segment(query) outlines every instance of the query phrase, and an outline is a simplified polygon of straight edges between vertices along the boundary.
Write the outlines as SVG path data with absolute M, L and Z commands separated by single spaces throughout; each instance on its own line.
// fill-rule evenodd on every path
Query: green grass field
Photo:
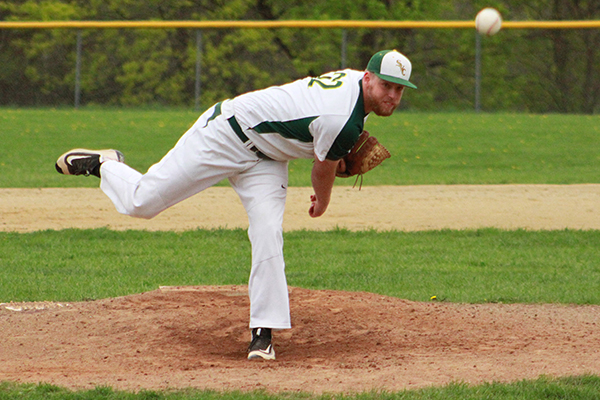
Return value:
M 211 391 L 183 390 L 162 392 L 150 391 L 142 391 L 135 393 L 117 391 L 103 386 L 92 390 L 74 392 L 53 385 L 43 384 L 31 385 L 33 384 L 18 385 L 6 382 L 0 384 L 0 400 L 97 400 L 101 399 L 118 400 L 271 400 L 279 399 L 296 400 L 314 399 L 319 400 L 373 400 L 479 400 L 530 400 L 535 399 L 596 400 L 600 399 L 600 378 L 593 376 L 581 376 L 555 379 L 544 377 L 534 380 L 524 380 L 512 384 L 490 383 L 473 386 L 457 383 L 444 386 L 397 392 L 379 392 L 355 394 L 326 394 L 318 396 L 312 396 L 302 393 L 289 393 L 273 395 L 262 392 L 253 392 L 249 393 L 233 392 L 223 393 Z
M 473 231 L 388 232 L 335 230 L 327 232 L 297 231 L 285 233 L 286 274 L 290 285 L 305 288 L 371 292 L 418 301 L 427 301 L 434 295 L 440 300 L 465 303 L 503 302 L 508 303 L 537 303 L 600 304 L 600 231 L 568 231 L 547 232 L 501 231 L 493 228 Z M 96 229 L 33 232 L 24 234 L 0 232 L 0 302 L 53 300 L 72 301 L 106 298 L 155 290 L 161 285 L 192 285 L 247 284 L 250 263 L 250 246 L 244 230 L 199 230 L 180 233 L 134 231 L 124 232 Z
M 543 377 L 535 380 L 517 382 L 513 384 L 488 383 L 481 385 L 473 386 L 457 383 L 437 388 L 429 388 L 392 393 L 384 392 L 346 395 L 340 394 L 330 394 L 319 396 L 311 396 L 301 393 L 287 393 L 280 395 L 270 395 L 262 392 L 248 393 L 231 392 L 226 394 L 210 391 L 192 391 L 188 390 L 164 392 L 144 391 L 133 393 L 117 391 L 104 387 L 86 391 L 73 392 L 56 386 L 43 384 L 33 385 L 17 385 L 10 383 L 0 383 L 0 400 L 95 400 L 99 399 L 122 400 L 260 400 L 288 399 L 289 400 L 324 399 L 352 400 L 480 400 L 526 400 L 537 399 L 596 400 L 600 398 L 600 378 L 592 376 L 582 376 L 556 379 L 551 379 Z
M 538 183 L 555 184 L 600 182 L 600 143 L 597 139 L 600 134 L 600 116 L 454 113 L 429 114 L 421 113 L 398 113 L 388 118 L 370 117 L 366 127 L 388 147 L 393 156 L 364 178 L 367 185 L 472 184 Z M 94 180 L 66 179 L 54 171 L 54 163 L 60 154 L 74 147 L 101 148 L 117 148 L 124 153 L 128 164 L 142 172 L 162 157 L 197 118 L 197 114 L 189 111 L 145 110 L 77 110 L 0 109 L 0 122 L 3 144 L 0 150 L 0 187 L 94 187 L 98 184 Z M 310 186 L 311 160 L 296 160 L 290 164 L 290 186 Z M 338 184 L 353 185 L 354 179 L 339 180 Z
M 367 291 L 421 301 L 434 297 L 449 302 L 504 302 L 600 304 L 600 233 L 596 231 L 508 231 L 484 229 L 473 231 L 388 232 L 335 230 L 327 232 L 298 231 L 286 233 L 286 261 L 289 284 L 307 288 Z M 371 118 L 366 127 L 388 147 L 394 156 L 364 178 L 367 185 L 482 184 L 528 183 L 546 184 L 599 183 L 600 157 L 600 116 L 499 114 L 421 113 L 400 113 L 388 118 Z M 72 301 L 104 298 L 156 289 L 158 285 L 246 284 L 249 271 L 249 244 L 244 230 L 202 230 L 179 233 L 130 231 L 120 232 L 99 229 L 0 234 L 0 302 L 45 300 Z M 59 176 L 53 164 L 60 154 L 73 147 L 118 148 L 124 152 L 129 164 L 143 172 L 167 152 L 198 115 L 179 110 L 62 110 L 0 109 L 0 130 L 4 144 L 0 148 L 0 188 L 77 187 L 97 187 L 98 180 Z M 600 399 L 600 379 L 595 376 L 517 382 L 509 385 L 488 384 L 471 387 L 458 384 L 445 387 L 395 393 L 368 393 L 344 398 L 379 399 L 540 399 L 544 398 Z M 121 393 L 104 387 L 88 392 L 70 392 L 48 385 L 20 385 L 0 383 L 0 399 L 83 398 L 139 399 L 250 398 L 308 397 L 304 394 L 271 396 L 264 393 L 164 392 Z M 298 160 L 290 164 L 290 185 L 309 186 L 310 160 Z M 354 180 L 340 180 L 339 184 L 352 185 Z

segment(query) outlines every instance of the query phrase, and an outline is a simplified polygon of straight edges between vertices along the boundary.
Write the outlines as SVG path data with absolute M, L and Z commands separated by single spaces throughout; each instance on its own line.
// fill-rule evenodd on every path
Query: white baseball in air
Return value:
M 476 29 L 479 34 L 487 36 L 492 36 L 499 32 L 501 28 L 502 23 L 502 19 L 500 13 L 496 9 L 488 7 L 481 10 L 477 15 L 475 21 Z

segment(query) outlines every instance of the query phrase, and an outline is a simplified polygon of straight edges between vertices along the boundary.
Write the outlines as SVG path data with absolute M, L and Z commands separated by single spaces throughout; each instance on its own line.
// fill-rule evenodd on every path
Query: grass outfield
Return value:
M 593 376 L 582 376 L 553 379 L 543 377 L 535 380 L 526 380 L 511 384 L 489 383 L 473 386 L 458 383 L 437 387 L 391 393 L 387 392 L 379 392 L 349 395 L 335 394 L 312 396 L 301 393 L 288 393 L 280 395 L 270 395 L 263 392 L 253 392 L 249 393 L 231 392 L 225 395 L 220 392 L 183 390 L 165 392 L 145 391 L 134 393 L 118 391 L 103 387 L 92 390 L 74 392 L 52 385 L 42 384 L 34 385 L 30 384 L 20 385 L 9 383 L 0 383 L 0 400 L 8 399 L 31 400 L 78 400 L 82 399 L 91 400 L 109 399 L 114 400 L 220 400 L 224 399 L 235 400 L 272 400 L 276 399 L 299 400 L 315 399 L 364 400 L 483 400 L 491 399 L 500 400 L 568 399 L 573 400 L 596 400 L 600 398 L 600 378 Z
M 365 177 L 366 185 L 474 184 L 537 183 L 543 184 L 600 183 L 600 155 L 600 116 L 454 113 L 400 113 L 388 118 L 369 117 L 366 128 L 389 148 L 392 157 Z M 3 144 L 0 148 L 0 187 L 94 187 L 98 184 L 94 180 L 66 179 L 54 171 L 54 163 L 61 153 L 75 147 L 100 148 L 116 148 L 124 152 L 128 164 L 142 172 L 161 158 L 196 119 L 198 114 L 189 111 L 105 110 L 0 109 L 0 122 Z M 310 186 L 311 160 L 296 160 L 290 164 L 290 186 Z M 336 184 L 353 185 L 353 179 L 341 180 Z
M 317 289 L 362 290 L 422 301 L 434 295 L 440 300 L 455 302 L 506 302 L 600 304 L 599 231 L 562 231 L 534 232 L 487 229 L 473 231 L 389 232 L 286 232 L 286 259 L 290 285 Z M 476 184 L 530 183 L 539 184 L 600 183 L 600 148 L 600 116 L 444 113 L 440 114 L 399 113 L 389 118 L 370 117 L 366 127 L 388 147 L 394 156 L 364 178 L 369 185 Z M 193 231 L 181 233 L 117 232 L 102 229 L 0 234 L 0 301 L 48 300 L 74 301 L 109 297 L 156 289 L 159 284 L 246 284 L 249 270 L 249 244 L 244 230 Z M 73 147 L 118 148 L 124 152 L 129 164 L 142 172 L 166 153 L 198 116 L 190 111 L 112 110 L 70 110 L 0 109 L 0 128 L 4 145 L 0 147 L 0 188 L 73 187 L 98 187 L 95 179 L 70 179 L 57 174 L 52 165 L 61 153 Z M 369 393 L 353 396 L 334 395 L 321 398 L 372 399 L 600 399 L 600 379 L 596 375 L 556 379 L 544 378 L 510 384 L 453 385 L 392 393 Z M 305 394 L 225 393 L 193 391 L 124 393 L 107 388 L 75 392 L 49 385 L 22 385 L 0 382 L 0 399 L 261 399 L 311 397 Z M 297 160 L 290 164 L 290 185 L 309 186 L 311 160 Z M 338 184 L 352 185 L 353 180 L 339 180 Z
M 469 303 L 501 302 L 520 303 L 600 304 L 600 231 L 550 231 L 534 232 L 485 229 L 473 231 L 384 232 L 354 232 L 339 230 L 325 232 L 297 231 L 285 233 L 286 274 L 290 285 L 304 288 L 370 292 L 418 301 L 427 301 L 433 296 L 442 301 Z M 76 301 L 114 297 L 154 290 L 161 285 L 247 285 L 250 262 L 250 247 L 245 230 L 201 230 L 178 233 L 173 232 L 117 231 L 97 229 L 50 231 L 27 233 L 0 233 L 0 302 L 19 301 Z

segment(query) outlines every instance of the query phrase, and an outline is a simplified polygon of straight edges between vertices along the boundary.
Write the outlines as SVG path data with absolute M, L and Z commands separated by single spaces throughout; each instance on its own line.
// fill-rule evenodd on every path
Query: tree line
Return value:
M 245 92 L 307 76 L 314 76 L 343 67 L 364 69 L 371 55 L 381 49 L 395 48 L 407 55 L 413 63 L 413 79 L 419 88 L 406 97 L 402 107 L 417 110 L 473 110 L 475 98 L 475 69 L 476 33 L 470 29 L 211 29 L 202 31 L 201 66 L 202 106 Z M 138 1 L 117 0 L 0 0 L 0 21 L 108 20 L 409 20 L 472 20 L 481 8 L 494 5 L 506 20 L 600 20 L 600 3 L 596 0 L 500 0 L 496 1 L 436 0 L 155 0 Z M 481 104 L 484 111 L 510 110 L 533 112 L 597 113 L 600 109 L 600 29 L 506 29 L 492 37 L 481 38 Z M 142 105 L 189 106 L 194 105 L 197 35 L 194 29 L 86 29 L 81 32 L 81 97 L 83 105 L 137 106 Z M 77 31 L 68 29 L 1 29 L 0 34 L 0 106 L 72 106 L 75 77 Z M 342 55 L 342 41 L 347 44 Z

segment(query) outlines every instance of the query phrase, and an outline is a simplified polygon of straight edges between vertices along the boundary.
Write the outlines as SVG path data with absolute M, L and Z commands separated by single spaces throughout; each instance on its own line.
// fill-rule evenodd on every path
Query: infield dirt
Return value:
M 600 306 L 422 303 L 372 294 L 290 288 L 293 329 L 276 333 L 275 342 L 278 358 L 275 362 L 248 362 L 244 353 L 249 340 L 247 287 L 241 286 L 164 288 L 120 298 L 77 303 L 11 303 L 0 306 L 0 381 L 47 382 L 76 389 L 106 385 L 119 389 L 134 390 L 196 387 L 201 389 L 234 390 L 301 391 L 319 393 L 406 389 L 455 382 L 478 383 L 591 373 L 600 375 Z M 289 188 L 285 229 L 387 229 L 412 230 L 496 227 L 506 229 L 600 229 L 600 185 L 506 185 L 498 186 L 440 186 L 336 188 L 328 214 L 315 220 L 307 215 L 310 188 Z M 98 189 L 0 189 L 1 230 L 22 232 L 49 229 L 110 227 L 116 229 L 180 230 L 217 227 L 247 227 L 247 221 L 241 205 L 230 188 L 213 188 L 178 205 L 149 222 L 119 215 Z

